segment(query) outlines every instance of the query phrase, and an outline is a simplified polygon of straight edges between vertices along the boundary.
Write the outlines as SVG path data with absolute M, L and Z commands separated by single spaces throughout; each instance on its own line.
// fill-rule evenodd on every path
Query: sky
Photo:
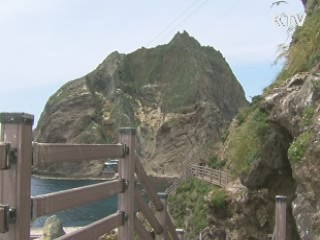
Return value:
M 123 0 L 112 1 L 102 0 L 0 0 L 0 112 L 26 112 L 34 115 L 36 124 L 49 97 L 53 94 L 65 83 L 74 79 L 79 78 L 95 69 L 111 52 L 116 51 L 123 53 L 129 53 L 143 46 L 149 48 L 168 43 L 178 31 L 185 30 L 205 46 L 212 46 L 223 54 L 245 91 L 248 100 L 261 93 L 263 89 L 271 83 L 281 68 L 281 64 L 273 65 L 277 55 L 277 46 L 282 43 L 287 43 L 291 40 L 287 32 L 288 26 L 296 26 L 295 20 L 298 16 L 303 16 L 303 7 L 300 0 L 288 0 L 286 4 L 275 5 L 271 7 L 273 0 L 227 0 L 223 1 L 211 0 L 139 0 L 135 1 Z M 289 16 L 289 21 L 283 16 Z

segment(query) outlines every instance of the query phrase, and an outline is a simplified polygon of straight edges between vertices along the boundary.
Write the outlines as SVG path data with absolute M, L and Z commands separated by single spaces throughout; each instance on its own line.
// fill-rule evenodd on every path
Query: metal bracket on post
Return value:
M 128 219 L 128 214 L 124 211 L 117 210 L 119 211 L 116 211 L 122 214 L 122 224 L 120 225 L 123 225 Z
M 9 231 L 8 216 L 9 206 L 5 205 L 0 205 L 0 233 L 5 233 Z
M 0 143 L 0 170 L 10 169 L 10 163 L 14 162 L 16 159 L 16 150 L 15 148 L 11 148 L 11 144 L 9 143 Z
M 9 224 L 12 224 L 16 222 L 16 210 L 15 208 L 11 208 L 7 205 L 0 205 L 0 233 L 5 233 L 9 231 Z
M 123 193 L 128 189 L 129 185 L 129 181 L 126 179 L 121 179 L 122 181 L 122 187 L 123 185 L 121 193 Z
M 124 151 L 123 149 L 124 152 L 124 156 L 128 156 L 130 151 L 129 149 L 129 145 L 128 147 L 125 143 L 123 147 Z

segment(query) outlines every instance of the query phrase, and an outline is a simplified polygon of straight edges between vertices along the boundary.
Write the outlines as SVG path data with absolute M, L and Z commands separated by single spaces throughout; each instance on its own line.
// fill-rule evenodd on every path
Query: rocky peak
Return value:
M 184 30 L 182 33 L 179 32 L 178 31 L 170 42 L 169 44 L 174 45 L 182 46 L 197 47 L 201 47 L 200 43 L 194 38 L 191 36 L 190 36 L 188 32 Z
M 50 98 L 40 119 L 35 134 L 36 141 L 43 142 L 105 143 L 117 141 L 117 129 L 122 126 L 132 126 L 137 128 L 138 144 L 138 154 L 150 174 L 171 176 L 179 174 L 185 164 L 189 162 L 199 161 L 206 162 L 213 151 L 212 145 L 220 141 L 223 129 L 241 108 L 247 105 L 244 92 L 221 53 L 212 48 L 203 47 L 192 37 L 187 32 L 177 33 L 169 44 L 150 49 L 142 48 L 128 54 L 112 53 L 92 72 L 81 78 L 70 82 L 61 88 Z M 74 165 L 49 167 L 36 169 L 38 173 L 64 175 L 74 175 L 97 176 L 103 167 L 97 164 L 86 165 Z

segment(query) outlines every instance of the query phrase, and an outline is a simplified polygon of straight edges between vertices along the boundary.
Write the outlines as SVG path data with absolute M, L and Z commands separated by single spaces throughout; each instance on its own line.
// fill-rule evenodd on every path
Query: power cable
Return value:
M 181 22 L 177 25 L 167 34 L 162 38 L 161 37 L 160 42 L 169 36 L 175 31 L 190 17 L 200 9 L 208 0 L 206 0 L 203 2 L 195 9 L 188 15 L 184 18 L 183 18 Z
M 173 25 L 180 19 L 201 0 L 196 0 L 188 7 L 177 17 L 166 26 L 157 36 L 146 45 L 147 48 L 149 46 L 157 40 Z M 174 29 L 170 31 L 169 34 L 173 32 L 176 28 L 182 25 L 183 22 L 200 8 L 207 0 L 206 0 L 201 4 L 194 10 L 188 15 L 182 19 L 182 22 L 178 22 L 178 26 L 177 24 L 176 27 L 172 28 Z M 165 36 L 166 37 L 168 34 L 165 35 Z M 163 39 L 162 37 L 161 40 Z
M 155 41 L 168 29 L 177 21 L 192 8 L 196 3 L 200 1 L 201 0 L 196 0 L 177 17 L 162 30 L 157 36 L 146 45 L 147 46 L 151 45 L 154 41 Z

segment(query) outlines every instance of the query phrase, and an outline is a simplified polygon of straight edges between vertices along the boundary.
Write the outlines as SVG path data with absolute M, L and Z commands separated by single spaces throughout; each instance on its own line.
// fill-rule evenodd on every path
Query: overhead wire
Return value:
M 152 44 L 154 42 L 168 29 L 177 21 L 191 9 L 196 3 L 200 1 L 201 0 L 197 0 L 195 1 L 180 14 L 163 29 L 154 39 L 149 42 L 146 46 L 148 46 Z
M 177 17 L 166 26 L 157 36 L 146 45 L 146 47 L 148 47 L 153 43 L 160 38 L 160 39 L 160 41 L 167 37 L 169 35 L 173 32 L 179 27 L 190 17 L 204 5 L 208 0 L 206 0 L 200 4 L 195 8 L 193 7 L 195 7 L 197 3 L 201 1 L 202 0 L 196 0 L 188 7 Z M 165 37 L 159 38 L 172 26 L 173 26 L 176 22 L 177 24 L 174 28 L 170 30 L 171 31 L 164 36 Z M 193 8 L 194 8 L 188 15 L 185 15 Z M 177 21 L 180 19 L 181 19 L 181 21 Z

